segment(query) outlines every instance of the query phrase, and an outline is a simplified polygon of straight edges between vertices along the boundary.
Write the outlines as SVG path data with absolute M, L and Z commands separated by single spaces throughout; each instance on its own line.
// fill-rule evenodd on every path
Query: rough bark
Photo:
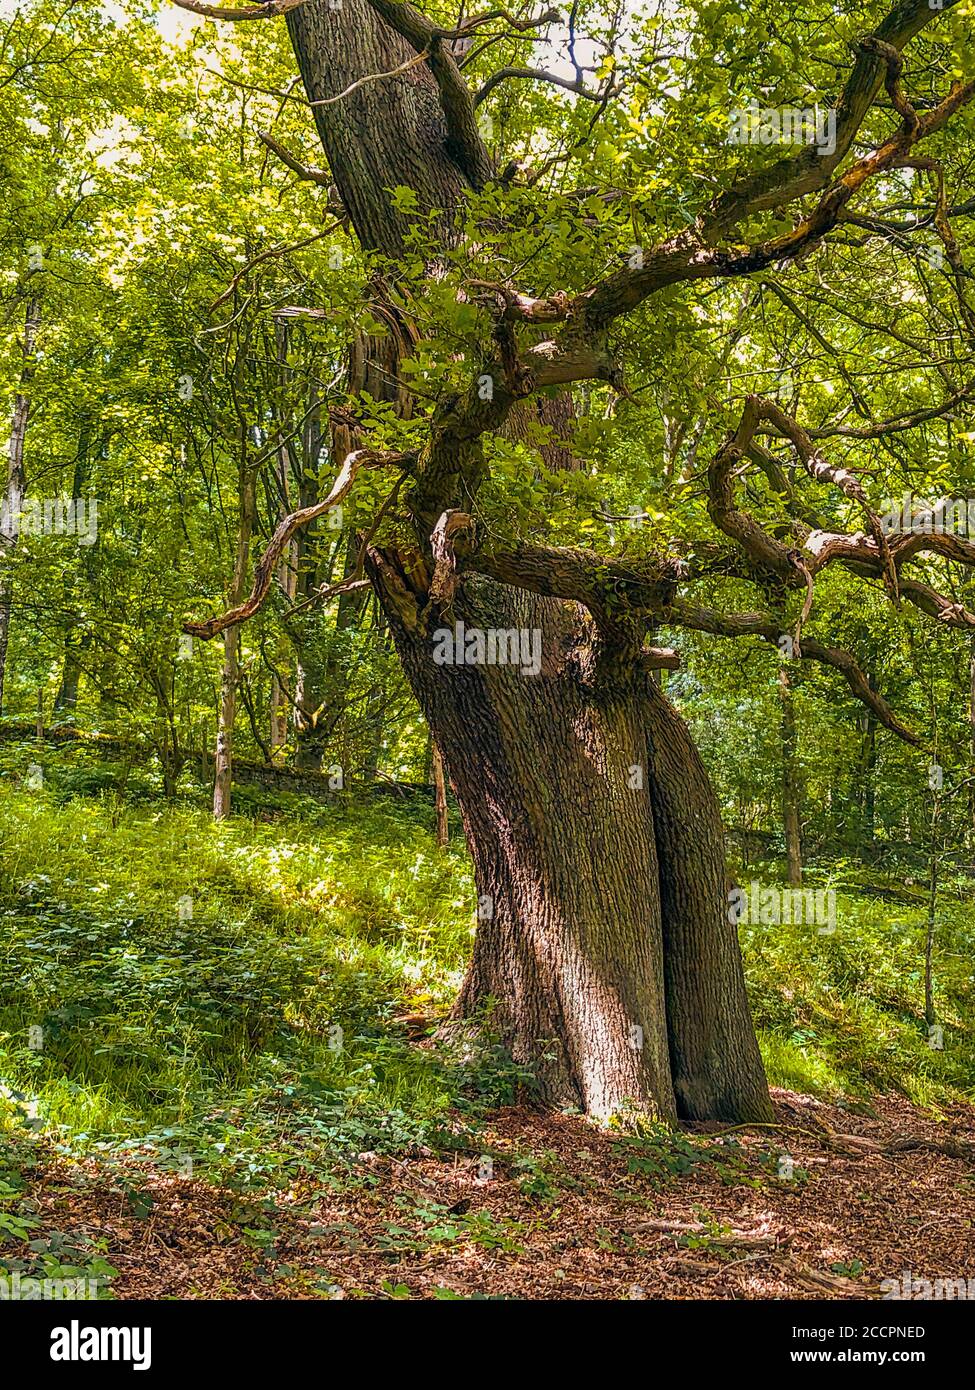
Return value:
M 437 667 L 430 633 L 408 632 L 394 612 L 392 629 L 409 678 L 444 754 L 473 855 L 480 916 L 471 965 L 456 1008 L 459 1016 L 484 1018 L 520 1061 L 538 1070 L 541 1098 L 605 1116 L 631 1103 L 668 1120 L 676 1118 L 665 1021 L 660 903 L 653 817 L 647 792 L 630 788 L 631 769 L 646 762 L 645 736 L 635 692 L 621 672 L 620 684 L 598 679 L 596 653 L 557 601 L 540 601 L 479 579 L 455 611 L 468 628 L 530 629 L 542 618 L 542 670 L 533 677 L 512 666 L 465 665 Z
M 485 1018 L 517 1059 L 537 1071 L 541 1099 L 603 1116 L 633 1107 L 665 1119 L 768 1119 L 769 1100 L 746 1000 L 737 935 L 728 915 L 723 844 L 717 802 L 686 728 L 638 664 L 617 661 L 576 606 L 531 597 L 484 580 L 469 580 L 452 613 L 466 628 L 541 629 L 541 670 L 534 677 L 511 665 L 438 666 L 432 659 L 437 622 L 411 629 L 411 613 L 390 575 L 394 559 L 376 555 L 372 566 L 379 592 L 386 593 L 394 636 L 408 677 L 446 759 L 474 862 L 479 920 L 471 964 L 455 1010 L 458 1018 Z
M 481 578 L 467 578 L 450 612 L 423 612 L 430 597 L 419 566 L 395 552 L 370 549 L 369 571 L 409 680 L 442 753 L 463 818 L 475 869 L 480 914 L 472 959 L 456 1008 L 458 1018 L 487 1018 L 516 1058 L 537 1070 L 541 1098 L 604 1116 L 631 1105 L 663 1119 L 769 1119 L 767 1090 L 747 1006 L 736 934 L 729 920 L 720 820 L 707 778 L 685 728 L 638 663 L 608 649 L 581 608 Z M 365 85 L 339 103 L 315 108 L 316 122 L 336 185 L 361 243 L 394 259 L 404 246 L 409 219 L 391 208 L 388 189 L 406 183 L 416 192 L 419 214 L 439 213 L 443 238 L 467 182 L 450 155 L 433 78 L 423 63 L 396 77 Z M 315 100 L 335 95 L 366 74 L 391 71 L 412 53 L 363 0 L 348 0 L 341 13 L 310 0 L 287 18 L 308 95 Z M 540 632 L 542 669 L 528 676 L 516 664 L 438 666 L 433 659 L 433 631 L 461 619 L 470 628 Z M 358 346 L 353 363 L 352 382 L 395 378 L 395 334 Z M 430 540 L 420 529 L 416 538 L 421 553 Z
M 442 211 L 444 236 L 467 183 L 447 151 L 445 124 L 434 79 L 427 65 L 421 63 L 394 77 L 367 84 L 336 103 L 315 108 L 316 125 L 343 203 L 363 248 L 395 257 L 407 248 L 411 218 L 393 209 L 388 190 L 405 185 L 416 192 L 418 208 Z M 364 0 L 347 0 L 339 10 L 322 3 L 307 3 L 287 14 L 287 22 L 306 91 L 312 102 L 336 96 L 365 75 L 390 72 L 416 56 L 413 48 L 390 28 Z
M 737 931 L 730 915 L 723 830 L 717 796 L 685 723 L 649 678 L 640 703 L 647 728 L 651 761 L 649 789 L 654 815 L 663 921 L 666 1002 L 672 1076 L 679 1116 L 688 1120 L 769 1120 L 772 1110 L 748 1003 Z

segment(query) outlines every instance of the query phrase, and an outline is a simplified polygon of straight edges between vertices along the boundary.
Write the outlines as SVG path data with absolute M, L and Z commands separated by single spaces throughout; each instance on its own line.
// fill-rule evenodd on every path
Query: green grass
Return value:
M 0 765 L 0 1076 L 8 1088 L 0 1119 L 49 1130 L 72 1149 L 95 1148 L 107 1157 L 129 1151 L 241 1185 L 289 1181 L 302 1169 L 327 1176 L 344 1154 L 444 1141 L 457 1104 L 470 1112 L 515 1096 L 521 1078 L 496 1051 L 472 1067 L 409 1044 L 394 1019 L 402 1010 L 443 1013 L 460 981 L 475 922 L 470 863 L 459 841 L 445 854 L 435 848 L 430 807 L 392 800 L 361 804 L 344 797 L 328 805 L 284 797 L 274 818 L 238 815 L 217 826 L 198 795 L 167 805 L 145 777 L 123 793 L 111 778 L 46 752 L 44 787 L 28 791 L 22 777 L 37 753 L 24 745 L 5 749 Z M 922 912 L 842 892 L 834 935 L 788 926 L 742 928 L 747 976 L 771 1082 L 824 1096 L 898 1089 L 925 1104 L 972 1091 L 975 1057 L 968 1034 L 974 918 L 962 903 L 952 902 L 938 926 L 938 1009 L 946 1031 L 944 1052 L 930 1049 L 921 1017 Z
M 458 1080 L 448 1068 L 407 1043 L 391 1022 L 402 1009 L 443 1012 L 458 985 L 474 922 L 473 889 L 465 854 L 435 849 L 427 808 L 407 810 L 398 801 L 363 807 L 302 805 L 307 820 L 282 817 L 270 824 L 240 815 L 216 826 L 203 808 L 138 799 L 122 803 L 115 791 L 67 799 L 55 765 L 41 790 L 27 791 L 11 775 L 0 779 L 0 1069 L 9 1086 L 36 1101 L 45 1124 L 61 1126 L 75 1141 L 155 1137 L 156 1145 L 247 1169 L 253 1156 L 285 1135 L 296 1149 L 334 1146 L 341 1136 L 360 1149 L 409 1140 L 446 1115 Z
M 897 1090 L 923 1106 L 958 1095 L 970 1096 L 975 1086 L 975 1042 L 971 1036 L 975 914 L 965 901 L 947 893 L 939 905 L 935 959 L 935 1004 L 943 1035 L 943 1051 L 931 1048 L 923 1016 L 923 955 L 927 909 L 838 890 L 836 900 L 836 931 L 823 935 L 805 925 L 744 926 L 741 930 L 747 981 L 770 1081 L 791 1089 L 825 1097 Z

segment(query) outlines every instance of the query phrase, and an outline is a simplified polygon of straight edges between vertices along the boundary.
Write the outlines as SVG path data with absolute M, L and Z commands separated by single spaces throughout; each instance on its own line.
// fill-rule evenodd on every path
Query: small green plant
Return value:
M 746 1167 L 742 1155 L 733 1146 L 719 1145 L 710 1146 L 696 1142 L 688 1136 L 656 1122 L 637 1121 L 640 1132 L 623 1136 L 614 1143 L 614 1151 L 625 1158 L 628 1172 L 648 1177 L 656 1184 L 664 1184 L 691 1173 L 700 1165 L 711 1165 L 722 1180 L 730 1185 L 742 1180 Z
M 381 1287 L 390 1299 L 397 1300 L 409 1300 L 412 1296 L 409 1286 L 404 1283 L 394 1283 L 389 1280 L 383 1280 Z
M 519 1191 L 527 1198 L 538 1201 L 552 1201 L 568 1188 L 577 1188 L 581 1185 L 566 1172 L 553 1153 L 546 1153 L 540 1156 L 528 1154 L 516 1158 L 512 1165 Z
M 518 1238 L 524 1231 L 524 1226 L 506 1218 L 497 1219 L 488 1210 L 478 1210 L 467 1214 L 462 1219 L 463 1230 L 466 1237 L 472 1243 L 484 1249 L 501 1251 L 507 1253 L 521 1253 L 523 1248 Z
M 695 1206 L 694 1214 L 697 1221 L 704 1229 L 699 1232 L 691 1232 L 680 1234 L 676 1243 L 684 1248 L 713 1250 L 717 1245 L 718 1252 L 722 1249 L 721 1242 L 731 1235 L 733 1229 L 730 1225 L 719 1220 L 711 1211 Z

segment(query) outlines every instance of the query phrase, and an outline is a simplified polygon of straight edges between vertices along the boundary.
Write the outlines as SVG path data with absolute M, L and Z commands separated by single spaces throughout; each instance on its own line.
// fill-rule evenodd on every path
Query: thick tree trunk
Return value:
M 537 1071 L 541 1099 L 603 1116 L 632 1107 L 665 1119 L 767 1119 L 771 1110 L 746 1000 L 736 933 L 729 919 L 722 837 L 716 802 L 686 729 L 641 667 L 603 660 L 588 623 L 572 607 L 472 580 L 454 612 L 466 628 L 541 631 L 541 670 L 533 676 L 513 665 L 436 665 L 433 632 L 412 631 L 386 593 L 387 610 L 404 667 L 446 760 L 474 859 L 479 919 L 471 965 L 457 1005 L 458 1017 L 488 1020 L 517 1059 Z
M 663 920 L 666 999 L 672 1075 L 679 1115 L 686 1120 L 769 1120 L 772 1113 L 764 1071 L 747 999 L 737 927 L 730 905 L 723 829 L 718 800 L 687 726 L 649 678 L 638 696 L 648 732 L 651 761 L 649 791 L 654 814 Z
M 630 769 L 647 761 L 645 733 L 632 691 L 598 683 L 590 660 L 576 648 L 559 604 L 509 592 L 479 581 L 475 603 L 457 604 L 457 615 L 469 628 L 534 630 L 545 621 L 542 671 L 531 677 L 512 666 L 436 666 L 430 636 L 410 637 L 393 627 L 406 670 L 449 769 L 474 860 L 480 916 L 471 964 L 457 1007 L 458 1015 L 480 1019 L 493 1001 L 489 1019 L 517 1060 L 538 1070 L 542 1099 L 605 1116 L 632 1103 L 669 1121 L 676 1118 L 666 1027 L 661 912 L 652 810 L 646 791 L 629 788 Z
M 420 220 L 428 209 L 442 214 L 441 235 L 449 235 L 448 225 L 461 201 L 467 183 L 447 151 L 445 125 L 434 79 L 426 63 L 420 63 L 395 76 L 364 85 L 339 101 L 314 107 L 315 122 L 343 203 L 362 247 L 393 258 L 407 250 L 409 230 L 416 219 L 392 208 L 390 189 L 406 185 L 416 192 Z M 363 77 L 389 72 L 416 57 L 415 50 L 380 18 L 367 0 L 345 0 L 341 8 L 333 8 L 322 0 L 313 0 L 287 13 L 287 23 L 308 97 L 317 102 L 336 97 Z
M 419 617 L 428 600 L 414 566 L 401 565 L 395 554 L 370 550 L 370 572 L 410 683 L 445 759 L 474 860 L 480 918 L 470 968 L 457 1005 L 458 1018 L 484 1020 L 538 1076 L 541 1098 L 605 1116 L 631 1105 L 665 1119 L 769 1120 L 769 1096 L 747 1007 L 736 933 L 729 919 L 721 829 L 715 799 L 685 728 L 638 663 L 614 659 L 601 645 L 581 609 L 479 579 L 467 580 L 449 617 L 472 628 L 539 633 L 542 665 L 534 675 L 508 664 L 437 665 L 432 634 L 442 622 Z M 448 149 L 435 84 L 426 63 L 362 87 L 340 101 L 315 107 L 316 124 L 342 199 L 362 246 L 394 258 L 403 250 L 410 220 L 390 206 L 389 188 L 407 183 L 417 195 L 417 215 L 439 214 L 442 238 L 467 185 Z M 363 0 L 348 0 L 338 14 L 320 0 L 309 0 L 286 17 L 309 98 L 332 98 L 366 75 L 390 71 L 415 55 Z M 359 345 L 353 356 L 352 387 L 396 376 L 395 334 Z

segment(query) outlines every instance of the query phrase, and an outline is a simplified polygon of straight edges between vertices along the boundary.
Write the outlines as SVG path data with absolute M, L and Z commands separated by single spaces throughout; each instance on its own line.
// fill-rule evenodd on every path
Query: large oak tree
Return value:
M 887 440 L 967 403 L 973 382 L 944 371 L 939 399 L 851 424 L 843 407 L 817 426 L 769 397 L 751 395 L 700 477 L 714 538 L 709 544 L 648 546 L 636 557 L 552 543 L 503 522 L 507 458 L 576 486 L 573 419 L 596 392 L 638 412 L 630 375 L 658 324 L 683 312 L 681 295 L 696 286 L 763 277 L 772 283 L 878 219 L 910 187 L 941 247 L 957 310 L 952 327 L 966 351 L 975 344 L 975 323 L 944 162 L 946 132 L 975 95 L 975 81 L 953 65 L 951 45 L 924 49 L 930 31 L 958 36 L 956 1 L 901 0 L 888 11 L 864 5 L 853 47 L 779 3 L 761 6 L 741 42 L 769 27 L 752 55 L 772 108 L 805 91 L 805 63 L 816 64 L 816 99 L 835 116 L 835 139 L 815 145 L 737 149 L 715 142 L 700 111 L 699 150 L 688 162 L 675 225 L 661 227 L 652 188 L 670 217 L 674 148 L 688 149 L 687 131 L 660 121 L 643 154 L 643 181 L 609 180 L 599 156 L 600 126 L 631 117 L 630 92 L 651 69 L 707 77 L 707 44 L 727 47 L 736 7 L 714 3 L 639 27 L 635 49 L 617 49 L 615 24 L 587 11 L 604 57 L 588 65 L 575 57 L 587 10 L 575 4 L 568 18 L 573 75 L 513 61 L 482 77 L 492 43 L 530 45 L 543 20 L 498 9 L 454 20 L 399 0 L 281 0 L 229 9 L 180 0 L 183 7 L 220 21 L 285 20 L 327 168 L 313 167 L 270 134 L 265 141 L 299 177 L 333 186 L 328 196 L 372 263 L 371 324 L 349 340 L 348 404 L 331 415 L 336 480 L 327 498 L 284 519 L 257 564 L 252 591 L 235 609 L 187 629 L 208 638 L 250 618 L 272 592 L 279 559 L 297 530 L 346 498 L 366 469 L 389 473 L 387 501 L 359 542 L 359 561 L 335 592 L 371 582 L 391 627 L 403 666 L 442 753 L 466 826 L 482 910 L 471 962 L 456 1008 L 460 1020 L 486 1015 L 518 1059 L 537 1067 L 545 1097 L 602 1116 L 631 1104 L 669 1120 L 766 1120 L 771 1112 L 729 904 L 720 816 L 701 758 L 655 677 L 678 658 L 657 640 L 660 628 L 765 639 L 779 654 L 836 669 L 884 727 L 913 738 L 849 652 L 817 630 L 816 580 L 840 568 L 948 625 L 975 627 L 975 615 L 927 581 L 926 556 L 973 562 L 975 546 L 956 536 L 922 531 L 888 536 L 856 470 L 830 457 L 830 441 Z M 563 103 L 572 136 L 542 130 L 531 166 L 511 160 L 483 116 L 517 84 Z M 437 664 L 437 631 L 464 629 L 540 632 L 541 669 L 531 677 L 512 664 Z M 840 495 L 861 514 L 859 530 L 829 529 L 810 497 Z M 751 476 L 763 476 L 781 511 L 773 521 L 742 503 Z M 587 162 L 599 169 L 595 186 L 568 188 L 562 174 Z M 578 255 L 539 254 L 559 238 Z M 714 410 L 724 406 L 717 381 L 704 386 Z M 746 53 L 737 104 L 749 98 Z M 758 608 L 740 611 L 740 593 L 757 595 Z

